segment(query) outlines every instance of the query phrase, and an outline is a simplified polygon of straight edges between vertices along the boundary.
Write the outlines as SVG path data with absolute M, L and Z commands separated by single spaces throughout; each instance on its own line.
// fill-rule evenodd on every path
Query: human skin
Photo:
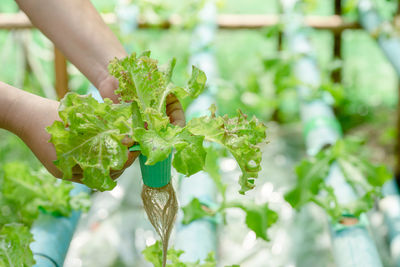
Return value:
M 104 22 L 89 0 L 16 0 L 19 6 L 28 16 L 34 25 L 44 33 L 64 54 L 99 90 L 101 95 L 117 102 L 119 97 L 113 93 L 118 87 L 118 81 L 108 73 L 108 64 L 110 60 L 127 56 L 126 52 L 117 38 Z M 55 147 L 49 142 L 50 136 L 44 128 L 51 125 L 55 120 L 60 120 L 57 110 L 60 102 L 34 95 L 1 82 L 0 83 L 0 127 L 14 133 L 23 140 L 52 175 L 56 177 L 62 177 L 62 172 L 52 163 L 56 158 Z M 175 96 L 171 95 L 167 97 L 166 111 L 170 118 L 171 123 L 183 126 L 185 122 L 182 106 Z M 140 152 L 129 152 L 127 148 L 128 158 L 123 170 L 112 170 L 111 175 L 114 179 L 120 176 L 126 167 L 130 166 Z M 82 177 L 82 170 L 77 165 L 73 172 L 73 180 L 79 182 Z M 128 147 L 134 143 L 128 137 L 123 143 Z

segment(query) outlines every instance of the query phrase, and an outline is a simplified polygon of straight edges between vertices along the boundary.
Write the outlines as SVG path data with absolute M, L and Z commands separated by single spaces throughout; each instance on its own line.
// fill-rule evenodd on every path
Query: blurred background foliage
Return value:
M 216 100 L 220 113 L 234 115 L 238 108 L 269 123 L 270 131 L 277 133 L 269 148 L 275 155 L 265 162 L 264 169 L 270 170 L 272 164 L 281 167 L 259 177 L 275 176 L 280 178 L 293 172 L 293 168 L 285 170 L 282 166 L 290 165 L 293 159 L 300 158 L 304 151 L 300 135 L 299 108 L 296 92 L 293 87 L 297 82 L 293 76 L 291 63 L 293 59 L 277 49 L 279 26 L 274 28 L 255 30 L 218 30 L 213 49 L 218 66 L 219 76 Z M 391 166 L 393 161 L 396 132 L 396 112 L 398 100 L 398 80 L 395 73 L 374 40 L 366 32 L 359 30 L 344 31 L 342 45 L 342 61 L 333 58 L 333 36 L 330 32 L 310 30 L 312 44 L 315 48 L 315 55 L 322 71 L 323 83 L 321 90 L 330 92 L 336 113 L 345 133 L 352 133 L 365 138 L 374 158 Z M 109 25 L 125 45 L 127 52 L 151 50 L 153 57 L 164 63 L 172 57 L 177 59 L 175 82 L 180 85 L 188 78 L 191 37 L 196 15 L 205 0 L 126 0 L 91 0 L 101 13 L 118 12 L 119 6 L 129 3 L 135 3 L 146 20 L 156 24 L 175 14 L 179 14 L 185 22 L 183 27 L 175 27 L 169 30 L 163 30 L 155 28 L 137 30 L 129 34 L 122 33 L 116 25 Z M 53 46 L 50 41 L 37 30 L 24 30 L 12 31 L 0 30 L 0 80 L 27 91 L 43 96 L 54 98 Z M 0 129 L 0 173 L 5 163 L 17 160 L 26 162 L 36 169 L 40 164 L 23 142 L 12 134 Z M 279 11 L 278 0 L 218 0 L 219 14 L 277 14 Z M 304 9 L 308 15 L 333 15 L 333 1 L 321 0 L 303 0 Z M 82 93 L 86 93 L 90 83 L 75 67 L 68 64 L 70 90 Z M 381 14 L 390 21 L 397 10 L 397 1 L 374 0 Z M 357 20 L 356 0 L 343 0 L 343 8 L 345 19 L 349 21 Z M 14 0 L 0 0 L 0 13 L 19 12 Z M 336 85 L 330 78 L 331 71 L 340 68 L 342 73 L 342 83 Z M 273 149 L 276 144 L 286 146 L 287 150 Z M 261 190 L 266 190 L 271 184 L 266 183 Z M 308 219 L 302 224 L 309 226 Z

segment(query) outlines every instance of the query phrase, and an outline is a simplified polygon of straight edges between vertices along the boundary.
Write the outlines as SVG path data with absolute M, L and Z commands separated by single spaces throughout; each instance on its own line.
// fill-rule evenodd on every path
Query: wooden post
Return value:
M 395 155 L 396 159 L 395 160 L 395 176 L 398 187 L 400 188 L 400 81 L 398 81 L 398 97 L 397 116 L 397 120 L 396 124 L 397 130 L 396 138 Z M 396 13 L 397 18 L 400 14 L 400 0 L 399 0 Z
M 278 34 L 277 47 L 278 51 L 282 51 L 283 39 L 283 33 L 280 28 Z M 278 1 L 278 8 L 279 16 L 282 17 L 283 12 L 282 5 L 281 1 Z M 281 28 L 280 25 L 279 27 Z
M 341 55 L 342 35 L 342 31 L 335 31 L 334 34 L 333 54 L 334 59 L 341 59 Z M 336 83 L 342 82 L 341 81 L 341 69 L 337 69 L 339 70 L 334 70 L 332 73 L 332 80 Z M 341 0 L 335 0 L 334 7 L 335 16 L 336 15 L 341 15 Z
M 277 47 L 278 51 L 282 51 L 283 35 L 283 34 L 280 30 L 278 34 Z
M 398 2 L 396 15 L 399 16 L 400 14 L 400 0 Z
M 66 59 L 64 56 L 61 51 L 54 47 L 54 57 L 55 79 L 55 87 L 57 95 L 59 99 L 63 98 L 64 96 L 68 91 L 68 82 L 67 63 Z

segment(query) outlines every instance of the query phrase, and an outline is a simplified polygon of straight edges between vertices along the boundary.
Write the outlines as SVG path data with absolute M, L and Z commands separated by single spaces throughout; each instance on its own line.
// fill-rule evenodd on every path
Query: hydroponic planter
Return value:
M 391 33 L 386 32 L 383 28 L 385 23 L 375 8 L 373 3 L 368 0 L 360 0 L 358 6 L 359 17 L 360 23 L 364 29 L 376 38 L 378 43 L 388 60 L 392 65 L 398 76 L 400 77 L 400 38 L 394 36 L 394 33 L 392 29 L 392 36 L 390 36 Z
M 285 27 L 285 32 L 288 42 L 288 49 L 292 54 L 300 57 L 295 64 L 295 76 L 300 80 L 303 85 L 297 88 L 301 105 L 301 118 L 303 123 L 304 135 L 307 147 L 307 151 L 309 155 L 314 155 L 320 151 L 323 147 L 334 144 L 341 135 L 340 126 L 336 120 L 331 108 L 328 104 L 329 98 L 311 101 L 306 101 L 313 88 L 318 88 L 321 84 L 321 79 L 319 71 L 313 55 L 313 50 L 307 37 L 306 31 L 303 26 L 303 17 L 295 12 L 295 6 L 298 1 L 286 0 L 281 0 L 284 12 L 283 20 Z M 360 222 L 354 225 L 348 225 L 332 222 L 330 224 L 334 259 L 338 267 L 378 267 L 383 266 L 380 259 L 375 245 L 367 230 L 368 220 L 364 217 Z M 355 194 L 351 187 L 346 183 L 342 173 L 336 164 L 333 164 L 327 178 L 327 183 L 332 186 L 337 196 L 340 203 L 347 203 L 355 198 Z
M 33 251 L 34 257 L 37 262 L 35 266 L 38 267 L 62 267 L 73 235 L 81 213 L 80 211 L 73 211 L 70 217 L 64 217 L 47 214 L 42 213 L 32 226 L 31 232 L 35 241 L 30 246 L 31 250 Z M 90 192 L 90 189 L 81 184 L 75 184 L 75 188 L 71 192 L 71 196 L 82 192 Z
M 341 230 L 336 229 L 332 230 L 333 247 L 333 251 L 335 260 L 337 266 L 344 267 L 359 267 L 374 266 L 378 267 L 383 265 L 382 264 L 377 251 L 374 243 L 368 232 L 367 228 L 363 225 L 358 226 L 343 226 Z
M 390 253 L 396 266 L 400 266 L 400 197 L 398 189 L 395 180 L 390 180 L 392 181 L 387 182 L 383 188 L 383 193 L 385 197 L 379 202 L 379 207 L 384 215 L 384 221 L 387 227 L 387 231 L 388 237 L 390 244 Z
M 170 182 L 171 178 L 171 171 L 172 157 L 171 153 L 168 158 L 164 160 L 153 165 L 146 165 L 147 157 L 141 154 L 140 154 L 139 158 L 141 171 L 142 175 L 143 183 L 147 186 L 155 188 L 160 188 L 166 186 Z

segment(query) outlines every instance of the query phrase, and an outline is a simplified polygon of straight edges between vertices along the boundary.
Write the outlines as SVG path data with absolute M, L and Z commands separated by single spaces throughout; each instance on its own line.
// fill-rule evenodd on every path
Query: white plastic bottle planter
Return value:
M 55 216 L 50 214 L 46 214 L 42 213 L 32 226 L 31 232 L 33 235 L 35 241 L 30 246 L 36 261 L 37 261 L 35 267 L 62 267 L 73 235 L 79 219 L 81 212 L 77 211 L 73 211 L 70 217 Z M 72 196 L 81 192 L 90 192 L 89 188 L 81 184 L 75 184 L 75 188 L 71 192 Z
M 296 0 L 281 0 L 284 12 L 285 34 L 288 40 L 288 46 L 291 53 L 295 55 L 302 55 L 297 61 L 295 67 L 295 73 L 297 77 L 303 85 L 297 87 L 301 106 L 301 117 L 304 127 L 304 137 L 306 141 L 308 155 L 314 155 L 320 151 L 325 146 L 334 144 L 337 139 L 341 136 L 340 126 L 334 117 L 331 107 L 323 99 L 310 102 L 307 99 L 313 89 L 305 85 L 309 85 L 315 88 L 320 86 L 321 81 L 319 71 L 312 52 L 312 48 L 302 25 L 302 15 L 295 12 Z M 355 218 L 351 218 L 352 222 L 348 224 L 344 223 L 332 223 L 330 225 L 335 262 L 338 267 L 378 267 L 382 266 L 376 247 L 368 232 L 367 227 L 368 221 L 363 214 L 359 219 Z M 326 182 L 333 187 L 340 203 L 347 203 L 355 198 L 355 194 L 351 187 L 346 183 L 342 173 L 336 164 L 333 164 L 328 175 Z

